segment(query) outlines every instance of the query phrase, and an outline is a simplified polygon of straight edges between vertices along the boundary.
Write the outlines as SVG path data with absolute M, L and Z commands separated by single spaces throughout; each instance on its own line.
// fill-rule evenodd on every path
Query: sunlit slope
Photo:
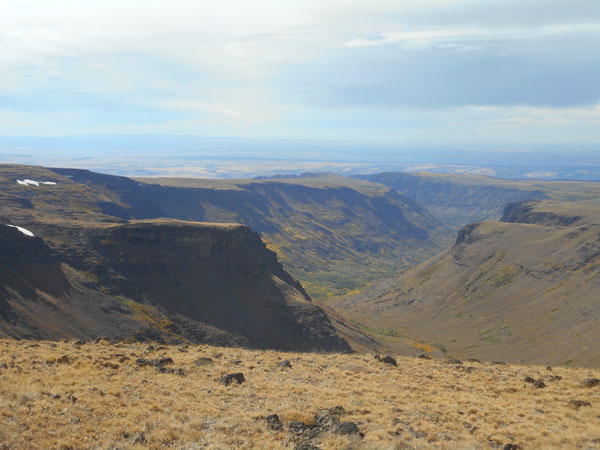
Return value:
M 213 347 L 205 345 L 180 346 L 101 342 L 47 342 L 0 340 L 0 373 L 2 377 L 0 412 L 0 440 L 6 448 L 119 448 L 123 449 L 166 448 L 250 449 L 440 449 L 521 448 L 525 449 L 596 448 L 600 442 L 600 372 L 579 368 L 509 365 L 396 357 L 397 366 L 386 364 L 368 355 L 289 353 Z M 221 376 L 241 372 L 244 383 L 223 384 Z
M 552 201 L 526 204 L 508 209 L 506 219 L 512 222 L 485 222 L 467 226 L 459 232 L 456 244 L 452 248 L 386 283 L 382 283 L 362 295 L 351 296 L 338 304 L 340 311 L 356 320 L 376 326 L 402 330 L 412 336 L 442 344 L 449 354 L 482 358 L 490 360 L 499 359 L 516 362 L 572 364 L 591 366 L 600 365 L 600 283 L 600 226 L 597 202 L 589 201 L 578 204 L 565 204 Z

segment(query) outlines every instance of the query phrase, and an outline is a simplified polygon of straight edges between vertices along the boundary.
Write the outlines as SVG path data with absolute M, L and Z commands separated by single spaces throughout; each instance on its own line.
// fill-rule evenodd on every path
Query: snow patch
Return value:
M 10 227 L 16 228 L 22 233 L 28 236 L 33 237 L 34 235 L 32 232 L 24 228 L 17 226 L 8 224 L 10 225 L 6 225 Z
M 19 185 L 40 186 L 40 184 L 45 185 L 54 185 L 58 184 L 56 182 L 46 181 L 37 181 L 29 179 L 20 180 L 18 179 L 16 180 Z

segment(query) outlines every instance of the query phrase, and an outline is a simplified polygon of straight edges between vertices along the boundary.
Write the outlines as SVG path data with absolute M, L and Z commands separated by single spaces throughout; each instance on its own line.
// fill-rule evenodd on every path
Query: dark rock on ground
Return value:
M 341 422 L 333 428 L 334 433 L 342 435 L 359 435 L 361 434 L 357 424 L 353 422 Z
M 495 361 L 493 362 L 492 363 L 492 364 L 497 365 L 504 365 L 502 366 L 506 365 L 506 362 L 502 361 Z
M 307 439 L 312 439 L 320 434 L 322 430 L 318 425 L 308 424 L 302 423 L 304 422 L 295 421 L 290 423 L 288 428 L 290 432 L 302 438 Z
M 282 361 L 281 361 L 277 364 L 278 368 L 287 369 L 291 369 L 292 367 L 292 366 L 289 360 L 284 360 Z
M 592 388 L 600 385 L 600 379 L 595 378 L 591 378 L 582 382 L 581 386 L 587 388 Z
M 164 366 L 173 364 L 175 362 L 169 357 L 162 357 L 164 358 L 153 359 L 139 358 L 136 360 L 136 364 L 141 367 L 145 366 L 164 367 Z
M 194 364 L 197 366 L 206 366 L 211 365 L 214 363 L 213 359 L 212 359 L 208 357 L 200 357 L 194 361 Z
M 241 373 L 231 373 L 233 374 L 228 374 L 221 377 L 219 381 L 223 384 L 227 386 L 228 386 L 234 382 L 236 382 L 241 385 L 241 384 L 245 382 L 245 378 L 243 374 Z
M 475 358 L 470 358 L 472 359 L 468 359 L 467 361 L 473 363 L 480 363 L 480 360 Z
M 278 432 L 279 431 L 283 430 L 283 425 L 278 415 L 277 414 L 273 414 L 266 417 L 267 427 L 269 430 Z
M 187 375 L 186 373 L 183 369 L 179 368 L 168 368 L 161 366 L 159 366 L 156 370 L 160 373 L 173 374 L 177 375 L 181 377 L 186 377 Z
M 397 364 L 396 360 L 392 357 L 388 355 L 384 356 L 386 357 L 381 358 L 381 361 L 386 364 L 390 365 L 397 366 Z
M 509 444 L 504 445 L 503 450 L 521 450 L 522 448 L 520 445 L 511 443 L 507 443 Z
M 456 359 L 452 358 L 454 359 L 449 359 L 443 362 L 446 364 L 463 365 L 463 362 L 460 360 Z
M 431 357 L 422 353 L 421 353 L 417 355 L 417 358 L 429 360 L 431 360 Z
M 294 450 L 321 450 L 320 448 L 309 443 L 308 443 L 305 442 L 297 444 L 294 448 Z
M 569 406 L 570 406 L 578 410 L 581 407 L 591 407 L 591 403 L 589 401 L 585 401 L 577 399 L 571 399 L 569 402 Z
M 539 388 L 545 388 L 546 386 L 546 384 L 541 379 L 537 380 L 532 377 L 528 376 L 525 376 L 523 381 L 529 383 L 531 383 L 534 387 Z
M 339 416 L 344 414 L 345 412 L 344 408 L 340 406 L 335 407 L 327 410 L 322 410 L 317 412 L 314 417 L 316 424 L 324 430 L 328 430 L 340 423 Z

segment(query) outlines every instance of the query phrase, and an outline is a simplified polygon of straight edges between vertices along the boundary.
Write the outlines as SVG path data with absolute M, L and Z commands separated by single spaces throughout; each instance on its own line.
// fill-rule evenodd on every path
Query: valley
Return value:
M 565 202 L 557 194 L 549 192 L 556 199 L 507 205 L 501 221 L 489 221 L 467 225 L 459 231 L 455 244 L 451 248 L 390 280 L 381 281 L 368 291 L 341 299 L 334 307 L 354 320 L 371 327 L 395 330 L 397 334 L 434 343 L 435 349 L 448 355 L 531 364 L 544 363 L 596 367 L 600 365 L 597 343 L 600 339 L 600 283 L 600 200 L 588 200 L 589 194 L 578 188 L 568 195 L 571 201 Z
M 514 181 L 467 175 L 389 173 L 352 179 L 329 173 L 250 180 L 215 180 L 187 178 L 127 178 L 74 169 L 51 169 L 28 166 L 2 166 L 3 224 L 17 225 L 42 238 L 50 273 L 38 287 L 34 271 L 25 270 L 19 289 L 6 283 L 5 311 L 27 308 L 16 315 L 22 322 L 2 325 L 8 335 L 43 338 L 111 336 L 165 339 L 297 350 L 324 349 L 393 351 L 400 354 L 504 360 L 515 363 L 599 366 L 600 362 L 594 343 L 598 338 L 597 265 L 600 215 L 598 183 L 590 182 Z M 81 324 L 86 313 L 98 318 L 94 323 L 53 332 L 34 316 L 53 317 L 51 324 L 64 323 L 51 308 L 74 315 Z M 65 304 L 61 297 L 103 300 L 108 306 L 90 300 L 81 311 L 78 303 Z M 27 240 L 16 228 L 1 230 L 5 234 Z M 15 278 L 15 271 L 5 264 L 7 279 Z M 39 263 L 24 260 L 23 268 Z M 35 292 L 36 302 L 25 298 Z

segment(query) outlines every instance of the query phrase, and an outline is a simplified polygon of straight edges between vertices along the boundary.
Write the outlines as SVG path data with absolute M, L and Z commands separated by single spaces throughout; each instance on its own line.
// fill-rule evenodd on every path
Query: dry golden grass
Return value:
M 340 436 L 327 430 L 310 442 L 322 449 L 499 448 L 507 443 L 517 443 L 523 448 L 598 448 L 600 444 L 600 386 L 588 388 L 580 386 L 585 379 L 600 378 L 599 370 L 555 367 L 551 372 L 544 367 L 503 365 L 469 362 L 459 365 L 414 358 L 398 358 L 398 367 L 387 366 L 368 355 L 303 354 L 198 346 L 166 346 L 142 344 L 87 343 L 77 347 L 71 342 L 50 342 L 0 340 L 0 448 L 220 448 L 293 448 L 299 440 L 288 428 L 291 421 L 313 424 L 316 411 L 340 405 L 347 411 L 340 420 L 356 422 L 365 438 Z M 187 376 L 160 372 L 154 367 L 136 365 L 137 358 L 154 358 L 171 357 L 175 363 L 166 367 L 183 369 Z M 247 381 L 241 385 L 224 386 L 217 381 L 223 374 L 243 371 Z M 285 426 L 283 432 L 268 431 L 265 416 L 277 413 Z M 543 380 L 547 386 L 539 389 L 523 381 L 525 376 Z M 572 398 L 592 403 L 576 409 L 568 404 Z M 214 364 L 199 366 L 193 362 L 200 357 L 212 358 Z M 277 368 L 277 363 L 285 358 L 291 362 L 292 369 Z

